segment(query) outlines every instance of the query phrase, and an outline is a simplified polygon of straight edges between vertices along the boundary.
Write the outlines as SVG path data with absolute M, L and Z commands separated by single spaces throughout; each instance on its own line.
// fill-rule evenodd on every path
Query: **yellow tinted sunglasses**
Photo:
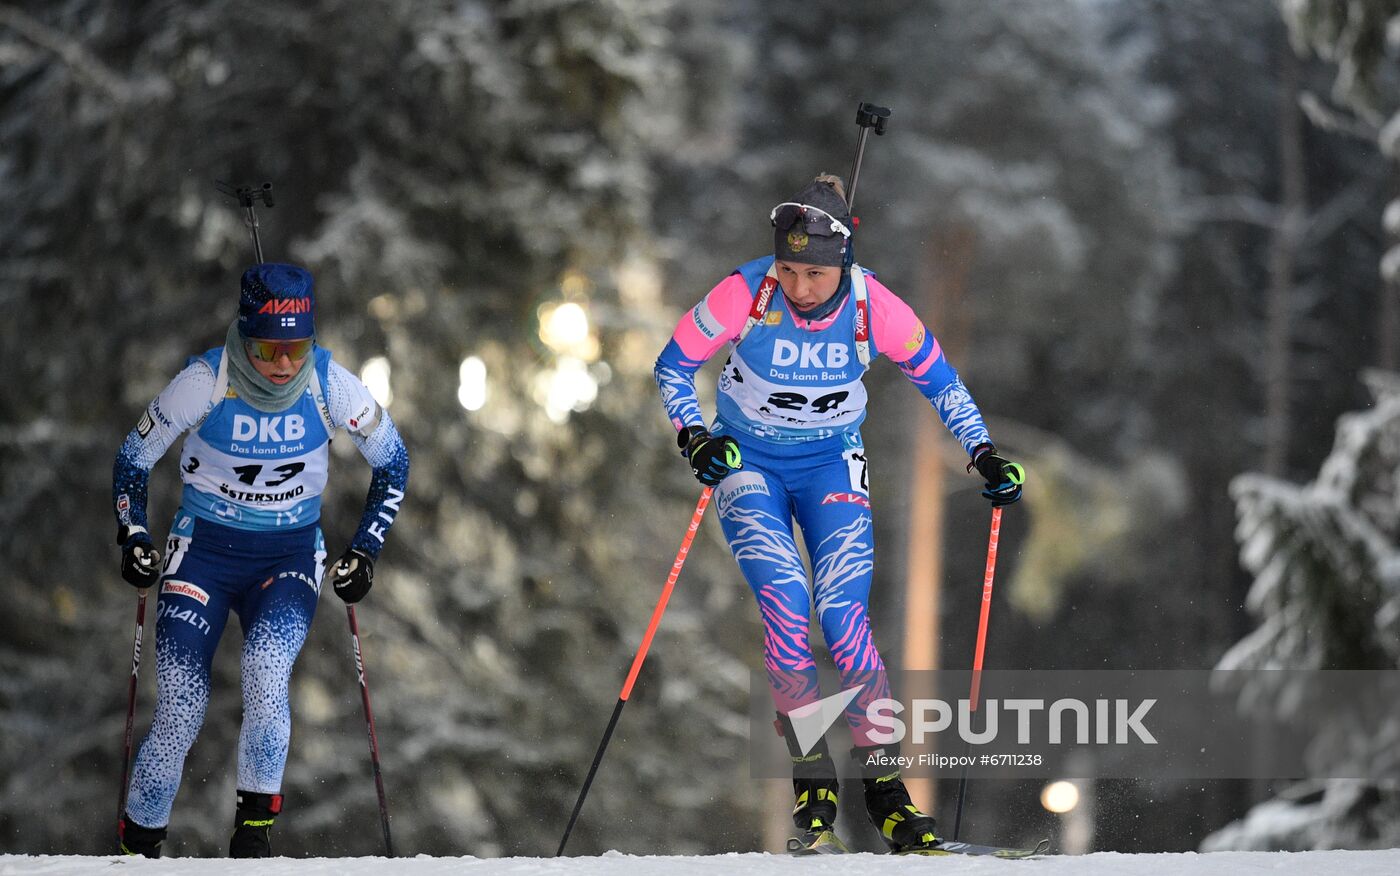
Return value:
M 315 343 L 314 338 L 291 340 L 272 340 L 244 339 L 245 348 L 252 357 L 265 362 L 275 362 L 285 354 L 291 361 L 297 361 L 306 357 L 312 349 Z

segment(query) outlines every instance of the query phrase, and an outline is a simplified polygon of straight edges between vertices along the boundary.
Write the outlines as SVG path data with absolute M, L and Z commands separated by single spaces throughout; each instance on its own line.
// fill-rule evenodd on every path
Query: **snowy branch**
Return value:
M 136 82 L 123 77 L 85 47 L 81 42 L 46 25 L 27 14 L 9 5 L 0 5 L 0 25 L 10 28 L 39 46 L 55 53 L 74 71 L 110 96 L 116 102 L 126 104 L 140 99 L 165 97 L 172 93 L 170 83 L 163 78 L 149 78 Z

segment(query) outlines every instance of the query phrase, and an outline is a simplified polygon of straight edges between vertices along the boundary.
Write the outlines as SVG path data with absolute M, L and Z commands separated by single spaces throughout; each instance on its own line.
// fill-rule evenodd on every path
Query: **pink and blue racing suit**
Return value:
M 768 256 L 740 266 L 683 316 L 654 368 L 663 403 L 675 429 L 705 425 L 693 383 L 697 370 L 727 343 L 731 350 L 718 382 L 717 415 L 710 431 L 734 438 L 741 446 L 743 466 L 716 486 L 715 501 L 725 537 L 758 602 L 764 626 L 765 665 L 777 710 L 783 714 L 820 699 L 817 671 L 808 637 L 810 613 L 814 604 L 826 642 L 846 689 L 863 686 L 845 711 L 856 745 L 875 745 L 865 709 L 873 700 L 890 695 L 883 661 L 872 640 L 868 608 L 875 553 L 865 452 L 859 430 L 868 400 L 861 380 L 867 367 L 856 353 L 858 309 L 853 293 L 829 317 L 814 323 L 800 317 L 781 294 L 774 294 L 766 314 L 741 338 L 757 293 L 774 259 Z M 894 361 L 927 399 L 970 456 L 977 445 L 991 442 L 979 410 L 935 339 L 906 303 L 867 273 L 870 360 L 882 354 Z M 808 547 L 813 571 L 810 581 L 794 538 L 794 517 Z

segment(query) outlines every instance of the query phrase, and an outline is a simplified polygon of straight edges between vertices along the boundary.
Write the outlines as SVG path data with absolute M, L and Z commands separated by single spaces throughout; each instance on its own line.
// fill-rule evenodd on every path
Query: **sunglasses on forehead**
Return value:
M 244 339 L 244 345 L 249 354 L 260 361 L 269 362 L 275 362 L 284 354 L 293 362 L 304 358 L 309 354 L 315 343 L 314 338 L 306 338 L 287 341 L 283 340 L 268 340 Z
M 770 220 L 775 227 L 785 230 L 801 222 L 809 235 L 829 237 L 839 233 L 848 240 L 851 236 L 851 232 L 845 224 L 820 208 L 795 202 L 783 202 L 774 207 L 770 214 Z

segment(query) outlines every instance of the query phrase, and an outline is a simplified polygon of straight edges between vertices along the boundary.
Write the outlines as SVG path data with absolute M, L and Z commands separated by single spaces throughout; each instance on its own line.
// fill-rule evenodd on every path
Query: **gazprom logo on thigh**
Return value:
M 745 495 L 752 494 L 770 495 L 762 474 L 750 471 L 739 471 L 727 476 L 716 489 L 716 504 L 721 515 L 725 514 L 736 500 Z
M 161 587 L 161 594 L 183 595 L 194 599 L 203 605 L 207 605 L 209 601 L 209 596 L 207 592 L 198 586 L 185 582 L 173 580 L 166 580 Z

